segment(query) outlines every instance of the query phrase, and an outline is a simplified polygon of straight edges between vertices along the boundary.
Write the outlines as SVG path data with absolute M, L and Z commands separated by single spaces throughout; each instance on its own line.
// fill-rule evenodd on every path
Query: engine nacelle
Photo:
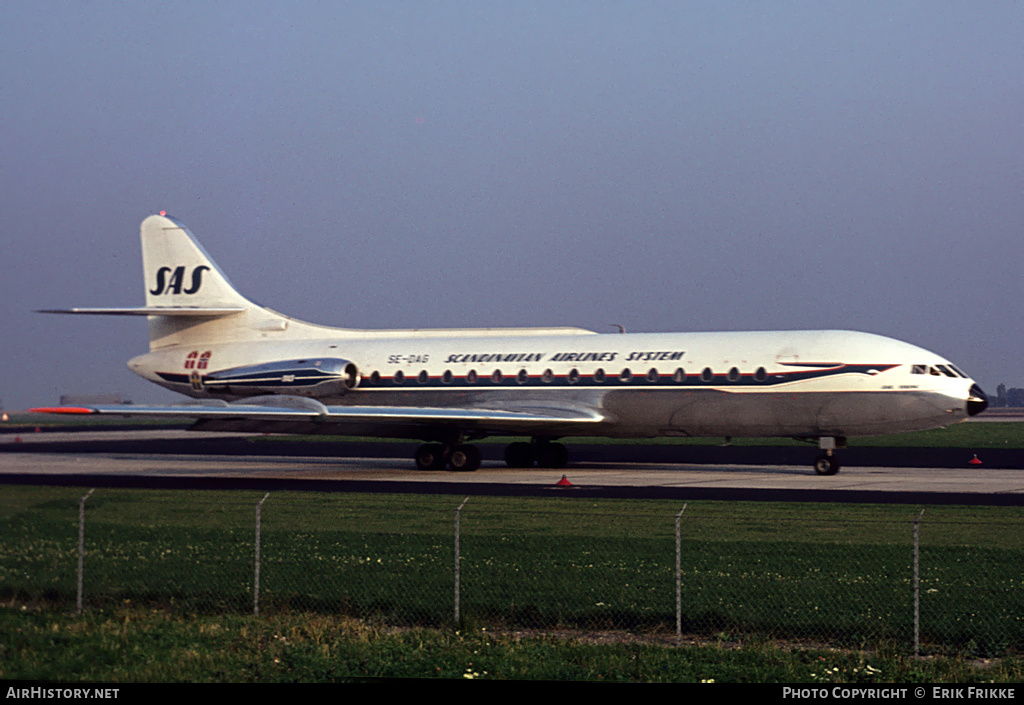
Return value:
M 317 398 L 342 394 L 357 387 L 360 379 L 357 367 L 352 361 L 334 358 L 309 358 L 273 362 L 232 368 L 209 373 L 203 379 L 203 386 L 210 392 L 243 396 L 279 394 Z

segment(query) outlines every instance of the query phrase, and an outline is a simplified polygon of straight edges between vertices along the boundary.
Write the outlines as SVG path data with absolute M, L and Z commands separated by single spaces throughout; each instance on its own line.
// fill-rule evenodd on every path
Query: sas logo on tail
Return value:
M 166 266 L 160 267 L 156 273 L 157 277 L 155 288 L 149 291 L 150 295 L 172 294 L 194 294 L 198 292 L 202 284 L 202 274 L 211 268 L 203 264 L 192 269 L 190 286 L 183 289 L 186 266 L 180 266 L 173 268 Z M 171 278 L 166 278 L 169 273 Z

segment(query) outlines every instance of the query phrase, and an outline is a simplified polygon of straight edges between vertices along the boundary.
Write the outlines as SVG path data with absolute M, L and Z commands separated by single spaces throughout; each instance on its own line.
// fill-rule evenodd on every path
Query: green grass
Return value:
M 402 628 L 601 631 L 662 637 L 675 633 L 675 517 L 682 506 L 662 501 L 472 498 L 461 512 L 460 622 L 454 620 L 453 514 L 462 497 L 272 493 L 262 509 L 260 613 L 271 617 L 299 614 L 345 617 Z M 906 506 L 701 502 L 688 505 L 681 521 L 683 630 L 702 639 L 765 639 L 875 650 L 888 643 L 907 654 L 912 646 L 913 524 L 921 510 Z M 263 493 L 103 489 L 87 501 L 85 605 L 88 611 L 130 607 L 175 615 L 247 615 L 254 610 L 254 510 Z M 1021 508 L 929 507 L 920 527 L 921 637 L 927 654 L 994 656 L 1024 653 L 1024 597 L 1019 570 L 1024 554 Z M 75 603 L 78 499 L 85 490 L 11 486 L 0 491 L 0 600 L 40 610 L 70 609 Z
M 974 449 L 995 448 L 1024 448 L 1024 422 L 971 422 L 956 424 L 948 427 L 912 433 L 850 439 L 850 445 L 868 447 L 944 447 Z
M 90 611 L 81 617 L 9 604 L 0 607 L 0 679 L 57 682 L 139 683 L 144 682 L 329 682 L 370 679 L 482 679 L 610 682 L 891 683 L 1019 683 L 1024 674 L 1020 658 L 983 662 L 964 657 L 918 660 L 885 648 L 875 653 L 783 647 L 763 640 L 744 643 L 711 642 L 680 647 L 648 642 L 597 643 L 583 639 L 491 634 L 483 630 L 456 632 L 423 629 L 397 630 L 335 615 L 289 614 L 261 617 L 226 615 L 177 615 L 131 607 Z

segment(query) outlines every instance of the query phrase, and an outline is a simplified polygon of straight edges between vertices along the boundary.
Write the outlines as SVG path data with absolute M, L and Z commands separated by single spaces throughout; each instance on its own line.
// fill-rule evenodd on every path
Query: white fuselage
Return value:
M 320 360 L 342 360 L 354 363 L 358 378 L 347 388 L 301 386 L 283 376 L 270 393 L 312 397 L 334 406 L 442 407 L 511 409 L 573 404 L 602 411 L 603 422 L 584 428 L 552 428 L 548 435 L 658 436 L 861 436 L 931 428 L 965 420 L 973 381 L 946 360 L 922 348 L 882 336 L 846 331 L 745 332 L 600 335 L 582 331 L 560 334 L 489 331 L 414 331 L 364 332 L 317 327 L 323 337 L 275 340 L 273 331 L 259 341 L 166 347 L 130 360 L 129 368 L 154 383 L 197 398 L 219 398 L 231 401 L 268 393 L 266 384 L 253 391 L 246 382 L 213 384 L 218 372 L 288 360 L 317 365 Z M 491 428 L 486 433 L 503 433 L 503 428 Z

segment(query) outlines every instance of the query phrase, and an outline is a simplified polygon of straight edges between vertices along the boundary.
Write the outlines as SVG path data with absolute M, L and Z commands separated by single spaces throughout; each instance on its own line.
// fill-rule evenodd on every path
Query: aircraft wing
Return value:
M 327 406 L 311 398 L 274 395 L 247 399 L 243 402 L 164 406 L 118 405 L 82 407 L 45 407 L 31 410 L 43 413 L 101 415 L 196 420 L 195 430 L 212 430 L 318 434 L 369 435 L 421 438 L 425 428 L 452 428 L 492 435 L 500 434 L 563 435 L 567 429 L 576 429 L 605 421 L 604 415 L 591 407 L 567 404 L 538 404 L 503 408 L 497 404 L 481 407 Z

